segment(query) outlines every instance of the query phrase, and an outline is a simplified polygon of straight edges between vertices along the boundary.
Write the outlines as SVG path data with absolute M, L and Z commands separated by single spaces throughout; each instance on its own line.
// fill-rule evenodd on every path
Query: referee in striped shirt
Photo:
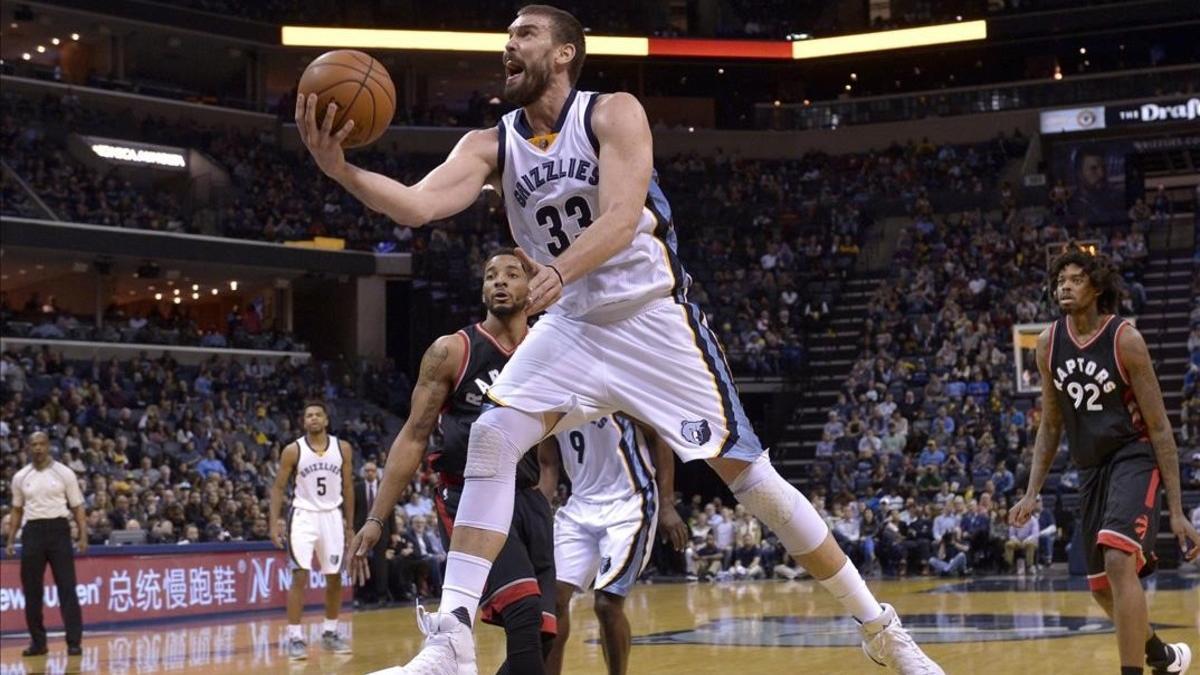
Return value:
M 43 431 L 30 434 L 28 445 L 32 460 L 14 476 L 12 486 L 12 510 L 5 554 L 11 557 L 14 552 L 16 534 L 24 519 L 20 570 L 27 626 L 31 637 L 30 646 L 22 652 L 23 656 L 39 656 L 47 653 L 47 640 L 43 617 L 44 569 L 49 562 L 56 583 L 70 657 L 81 654 L 82 621 L 80 605 L 76 592 L 76 580 L 68 517 L 73 512 L 78 529 L 78 547 L 81 554 L 85 553 L 88 545 L 84 500 L 73 470 L 50 457 L 49 438 Z

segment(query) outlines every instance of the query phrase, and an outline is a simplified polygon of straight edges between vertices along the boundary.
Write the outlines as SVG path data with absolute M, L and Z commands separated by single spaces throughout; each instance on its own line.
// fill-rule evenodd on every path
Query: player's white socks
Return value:
M 300 624 L 289 624 L 287 628 L 288 640 L 302 640 L 304 639 L 302 627 Z
M 338 619 L 325 619 L 323 622 L 323 628 L 322 626 L 323 633 L 338 633 Z
M 439 612 L 451 612 L 460 607 L 466 608 L 471 627 L 473 626 L 483 589 L 492 565 L 490 561 L 479 557 L 451 550 L 447 555 L 447 564 Z
M 858 571 L 848 558 L 841 569 L 831 577 L 819 581 L 843 606 L 852 616 L 862 623 L 868 623 L 883 614 L 884 610 L 867 587 Z

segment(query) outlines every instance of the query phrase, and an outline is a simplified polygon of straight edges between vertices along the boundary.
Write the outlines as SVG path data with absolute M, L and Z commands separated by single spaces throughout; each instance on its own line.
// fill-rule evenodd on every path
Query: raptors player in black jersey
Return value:
M 1026 494 L 1010 511 L 1010 522 L 1019 526 L 1030 518 L 1065 429 L 1070 456 L 1081 469 L 1081 514 L 1089 584 L 1095 599 L 1116 624 L 1122 675 L 1143 672 L 1143 661 L 1157 674 L 1186 672 L 1192 657 L 1187 643 L 1163 644 L 1149 623 L 1148 605 L 1138 578 L 1154 570 L 1161 487 L 1165 488 L 1171 529 L 1188 561 L 1200 555 L 1200 536 L 1184 515 L 1181 500 L 1178 452 L 1146 343 L 1130 322 L 1115 315 L 1120 293 L 1119 279 L 1106 258 L 1072 246 L 1051 264 L 1049 279 L 1063 315 L 1038 337 L 1037 360 L 1041 378 L 1043 412 L 1036 439 L 1033 464 Z
M 444 441 L 429 457 L 433 469 L 438 471 L 440 483 L 435 503 L 444 544 L 448 547 L 462 489 L 470 428 L 487 400 L 485 394 L 527 332 L 528 274 L 511 249 L 500 250 L 485 263 L 483 300 L 488 312 L 485 320 L 438 339 L 426 350 L 412 397 L 411 413 L 389 450 L 379 493 L 367 520 L 350 545 L 352 571 L 357 582 L 369 577 L 368 555 L 380 537 L 383 519 L 392 517 L 393 509 L 422 461 L 434 425 L 438 424 Z M 552 511 L 538 488 L 539 468 L 536 449 L 530 450 L 518 465 L 516 499 L 510 533 L 488 576 L 481 604 L 483 621 L 503 626 L 506 632 L 507 659 L 498 672 L 525 675 L 544 673 L 544 661 L 556 633 Z

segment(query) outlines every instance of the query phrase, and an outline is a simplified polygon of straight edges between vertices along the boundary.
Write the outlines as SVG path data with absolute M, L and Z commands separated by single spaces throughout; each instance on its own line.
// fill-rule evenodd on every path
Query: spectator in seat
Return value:
M 965 511 L 960 521 L 960 529 L 963 539 L 969 546 L 971 550 L 969 564 L 978 567 L 986 556 L 990 530 L 990 516 L 987 507 L 972 499 L 965 503 Z
M 1038 564 L 1048 566 L 1052 564 L 1053 560 L 1054 543 L 1057 537 L 1057 529 L 1053 511 L 1043 508 L 1042 498 L 1039 494 L 1036 499 L 1036 505 L 1033 515 L 1038 523 L 1038 545 L 1039 555 Z
M 703 545 L 696 549 L 695 554 L 697 575 L 703 580 L 714 579 L 724 568 L 723 562 L 725 557 L 724 552 L 717 547 L 714 535 L 709 532 Z
M 1018 527 L 1010 525 L 1007 539 L 1005 543 L 1005 561 L 1010 571 L 1014 566 L 1015 556 L 1018 551 L 1024 551 L 1024 558 L 1017 570 L 1018 575 L 1024 575 L 1027 566 L 1032 568 L 1033 573 L 1038 573 L 1037 557 L 1039 530 L 1037 519 L 1030 518 L 1024 525 Z
M 1200 451 L 1196 451 L 1191 454 L 1191 461 L 1189 466 L 1185 467 L 1184 472 L 1184 477 L 1183 481 L 1186 486 L 1193 488 L 1200 488 Z
M 741 541 L 740 545 L 733 551 L 733 565 L 731 569 L 735 579 L 762 579 L 765 575 L 761 562 L 759 548 L 754 541 L 752 535 L 747 534 Z
M 196 470 L 200 473 L 201 477 L 206 478 L 210 475 L 216 474 L 223 478 L 227 475 L 227 470 L 223 462 L 216 457 L 215 449 L 209 448 L 205 455 L 205 459 L 201 460 L 196 466 Z
M 968 545 L 962 541 L 957 530 L 947 531 L 939 541 L 936 553 L 928 559 L 928 564 L 931 570 L 940 576 L 948 576 L 965 573 L 967 566 L 967 554 L 970 550 Z

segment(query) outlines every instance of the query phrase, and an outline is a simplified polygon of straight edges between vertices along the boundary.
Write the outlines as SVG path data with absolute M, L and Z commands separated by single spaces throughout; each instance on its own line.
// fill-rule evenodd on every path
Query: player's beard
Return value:
M 487 309 L 489 313 L 499 318 L 507 318 L 525 310 L 527 303 L 525 299 L 515 300 L 510 304 L 506 305 L 498 305 L 491 303 L 487 303 Z
M 519 83 L 511 86 L 506 82 L 504 90 L 504 98 L 512 104 L 523 107 L 536 102 L 547 90 L 550 80 L 550 69 L 544 64 L 527 64 L 519 79 Z

